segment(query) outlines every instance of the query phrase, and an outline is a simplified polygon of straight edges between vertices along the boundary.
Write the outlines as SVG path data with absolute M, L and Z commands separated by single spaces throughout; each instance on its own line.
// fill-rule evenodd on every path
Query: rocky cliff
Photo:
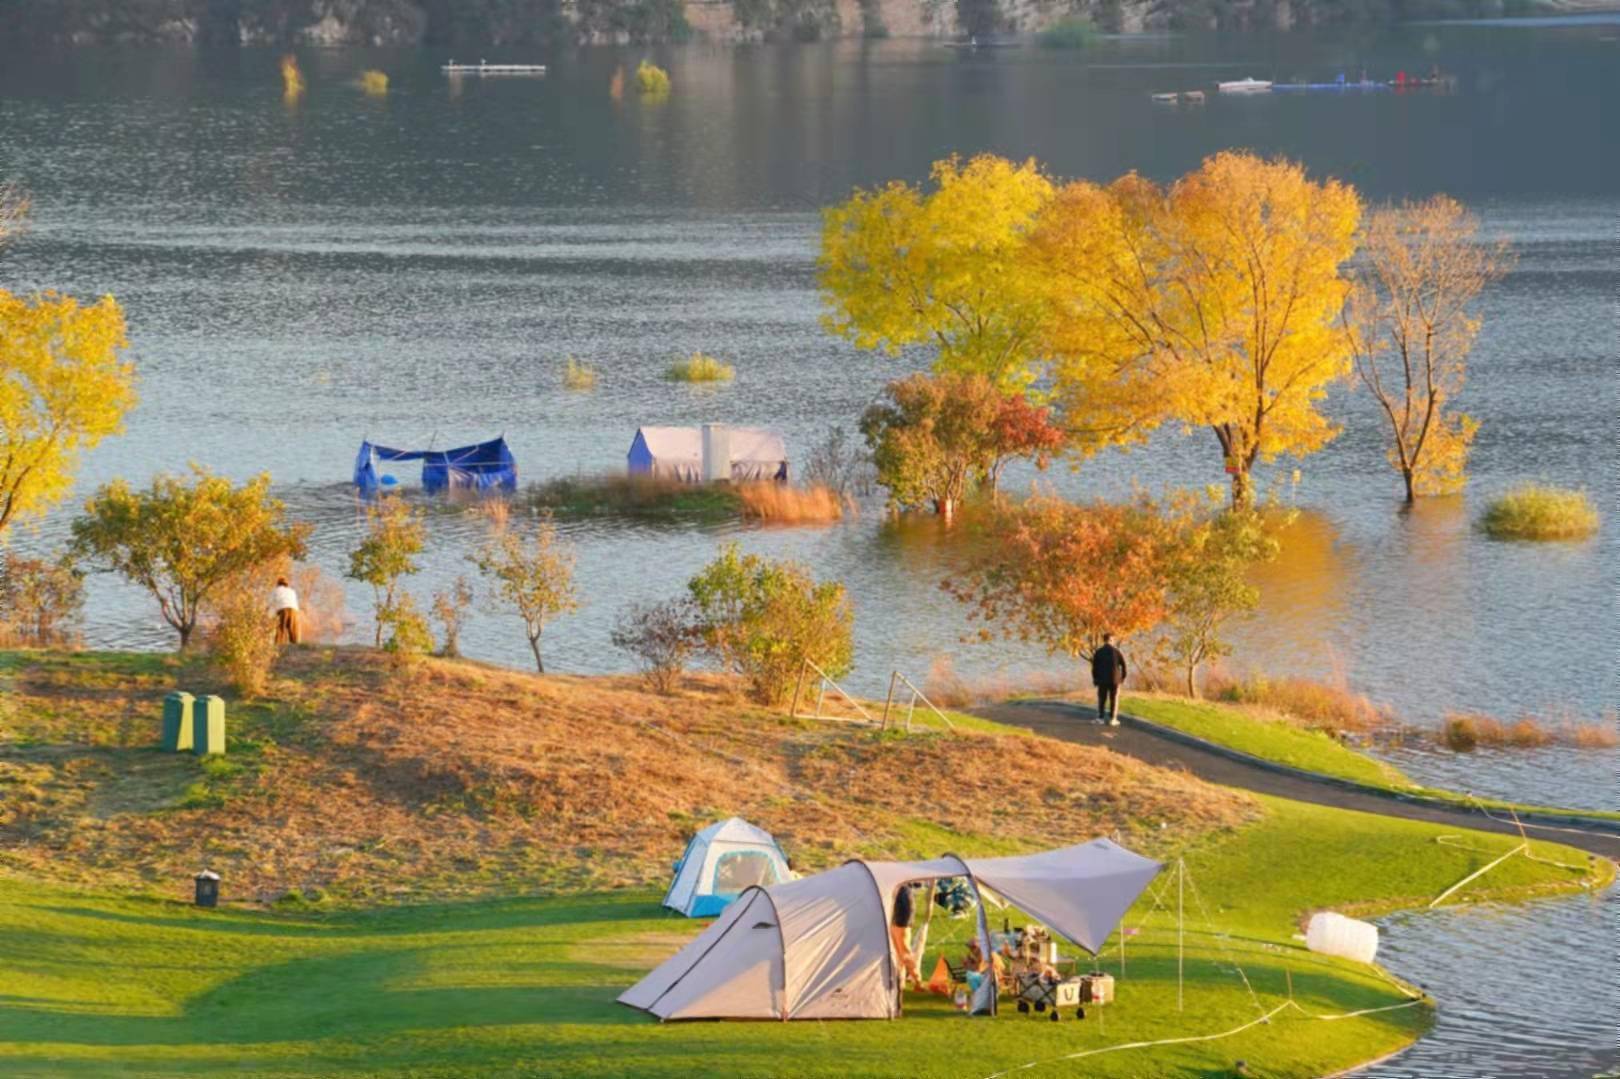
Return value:
M 833 37 L 916 36 L 1034 32 L 1066 18 L 1085 17 L 1104 32 L 1196 28 L 1285 28 L 1296 23 L 1379 21 L 1422 15 L 1518 13 L 1539 3 L 1585 5 L 1595 0 L 0 0 L 0 45 L 124 43 L 204 43 L 344 45 L 619 43 L 681 40 L 695 36 L 722 41 L 763 40 L 814 40 Z

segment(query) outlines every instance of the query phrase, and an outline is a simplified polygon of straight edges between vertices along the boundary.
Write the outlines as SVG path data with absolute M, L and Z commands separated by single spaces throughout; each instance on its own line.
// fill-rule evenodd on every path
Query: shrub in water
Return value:
M 1489 504 L 1480 522 L 1485 533 L 1493 538 L 1515 540 L 1563 540 L 1584 538 L 1599 528 L 1599 514 L 1585 492 L 1525 483 Z
M 692 382 L 707 382 L 730 381 L 734 376 L 734 368 L 713 357 L 700 352 L 695 352 L 689 357 L 674 363 L 666 370 L 666 378 L 671 381 Z
M 1445 718 L 1442 730 L 1442 741 L 1450 749 L 1460 752 L 1473 750 L 1479 743 L 1476 717 L 1469 715 L 1452 715 Z
M 389 78 L 385 73 L 374 69 L 367 69 L 360 77 L 360 86 L 367 95 L 374 96 L 386 96 L 389 86 Z
M 1096 37 L 1096 30 L 1090 20 L 1083 17 L 1067 17 L 1038 33 L 1037 40 L 1042 47 L 1051 48 L 1082 48 L 1092 44 Z
M 637 86 L 641 94 L 653 97 L 661 97 L 669 94 L 671 86 L 669 75 L 663 68 L 644 60 L 639 63 L 636 73 Z
M 84 601 L 83 575 L 64 559 L 57 562 L 20 558 L 9 552 L 0 551 L 0 645 L 47 647 L 67 645 L 77 640 Z

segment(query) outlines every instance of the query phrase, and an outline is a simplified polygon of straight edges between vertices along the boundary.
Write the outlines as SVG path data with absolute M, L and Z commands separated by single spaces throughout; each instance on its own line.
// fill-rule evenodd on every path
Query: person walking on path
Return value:
M 1098 722 L 1117 727 L 1117 699 L 1118 689 L 1127 676 L 1127 664 L 1122 652 L 1112 644 L 1111 634 L 1105 632 L 1102 636 L 1103 643 L 1094 653 L 1092 661 L 1092 679 L 1098 695 Z
M 297 645 L 300 641 L 300 610 L 297 594 L 285 577 L 279 577 L 272 593 L 272 606 L 276 620 L 275 639 L 277 644 L 291 643 Z

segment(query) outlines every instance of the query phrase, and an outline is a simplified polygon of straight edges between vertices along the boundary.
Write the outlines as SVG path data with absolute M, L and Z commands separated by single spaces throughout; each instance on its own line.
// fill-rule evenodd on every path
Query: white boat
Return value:
M 1257 80 L 1250 77 L 1241 80 L 1218 82 L 1217 89 L 1223 93 L 1258 93 L 1269 92 L 1273 85 L 1272 81 L 1266 80 Z
M 480 60 L 478 64 L 458 63 L 453 60 L 441 66 L 441 70 L 451 76 L 474 74 L 484 76 L 540 76 L 546 74 L 546 66 L 535 64 L 493 64 Z

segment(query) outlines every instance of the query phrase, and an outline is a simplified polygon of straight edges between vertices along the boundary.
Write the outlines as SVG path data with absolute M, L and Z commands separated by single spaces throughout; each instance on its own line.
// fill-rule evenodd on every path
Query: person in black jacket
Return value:
M 1126 678 L 1127 670 L 1126 660 L 1121 651 L 1113 645 L 1111 633 L 1103 633 L 1102 644 L 1095 652 L 1092 661 L 1092 678 L 1098 694 L 1098 722 L 1117 726 L 1117 698 L 1118 688 Z

